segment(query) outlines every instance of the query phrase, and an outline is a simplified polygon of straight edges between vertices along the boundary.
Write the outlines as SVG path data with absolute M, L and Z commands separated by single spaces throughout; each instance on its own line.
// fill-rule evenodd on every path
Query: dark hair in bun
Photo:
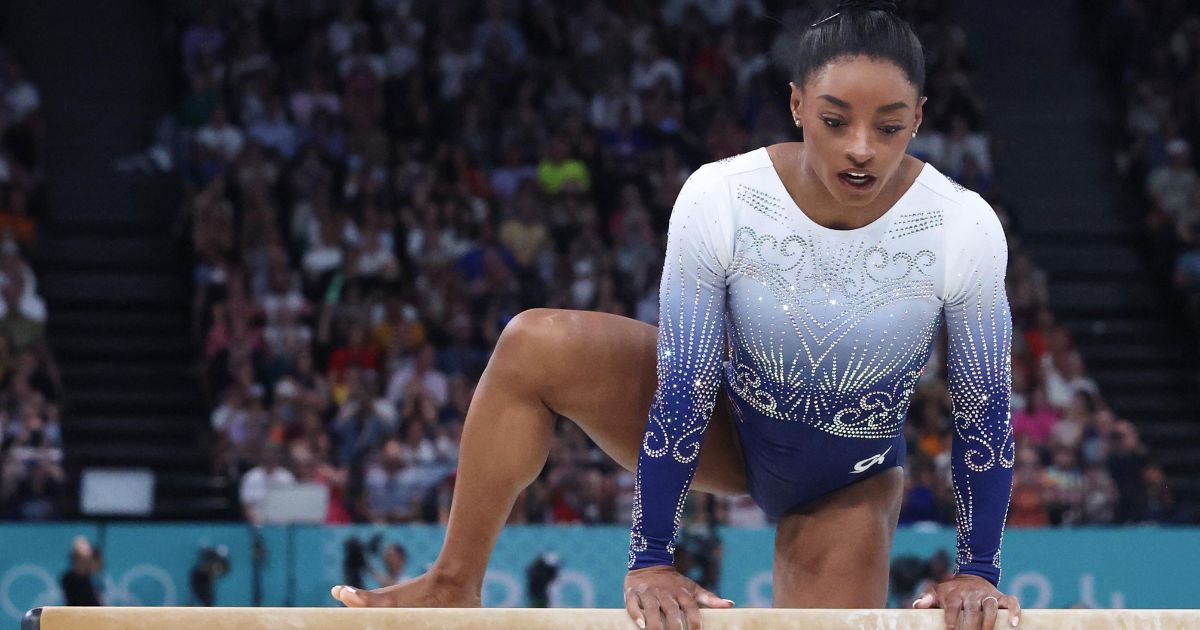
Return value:
M 835 11 L 858 9 L 867 10 L 879 10 L 894 14 L 897 12 L 897 8 L 898 2 L 891 0 L 842 0 L 838 2 Z
M 897 15 L 897 2 L 886 0 L 840 0 L 831 15 L 803 30 L 799 35 L 793 68 L 793 79 L 801 88 L 814 72 L 832 61 L 846 57 L 863 55 L 872 59 L 892 62 L 904 72 L 907 78 L 916 88 L 919 97 L 923 95 L 925 79 L 925 56 L 920 41 L 907 22 Z

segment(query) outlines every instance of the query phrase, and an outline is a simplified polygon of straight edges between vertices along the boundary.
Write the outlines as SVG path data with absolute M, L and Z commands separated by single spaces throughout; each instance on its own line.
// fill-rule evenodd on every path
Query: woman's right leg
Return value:
M 366 592 L 335 588 L 334 596 L 349 606 L 479 606 L 484 573 L 494 545 L 519 493 L 536 479 L 547 460 L 557 414 L 571 419 L 618 464 L 634 471 L 650 407 L 656 388 L 656 328 L 628 318 L 596 312 L 536 309 L 519 314 L 505 329 L 474 394 L 463 429 L 456 482 L 444 545 L 430 572 L 405 585 Z M 694 485 L 696 489 L 719 494 L 747 493 L 743 459 L 728 413 L 718 412 L 710 422 Z

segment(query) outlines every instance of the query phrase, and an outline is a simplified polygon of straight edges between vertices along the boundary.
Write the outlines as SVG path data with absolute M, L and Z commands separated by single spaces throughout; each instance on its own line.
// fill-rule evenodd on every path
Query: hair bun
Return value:
M 835 10 L 839 11 L 856 9 L 865 11 L 874 10 L 884 11 L 893 14 L 897 14 L 898 2 L 894 0 L 839 0 Z

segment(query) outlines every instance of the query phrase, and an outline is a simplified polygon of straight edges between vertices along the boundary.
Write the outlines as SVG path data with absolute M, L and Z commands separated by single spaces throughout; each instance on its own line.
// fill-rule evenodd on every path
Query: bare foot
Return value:
M 427 573 L 403 584 L 372 590 L 357 589 L 349 586 L 334 586 L 331 590 L 331 596 L 350 608 L 375 607 L 438 608 L 470 608 L 481 607 L 481 598 L 479 589 L 472 590 L 457 583 L 439 579 Z

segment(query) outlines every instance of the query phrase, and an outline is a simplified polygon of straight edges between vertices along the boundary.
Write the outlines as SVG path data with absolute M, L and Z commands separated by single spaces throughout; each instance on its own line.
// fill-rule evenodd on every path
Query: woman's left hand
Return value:
M 947 630 L 975 630 L 980 629 L 993 630 L 996 626 L 997 610 L 1001 608 L 1009 609 L 1009 622 L 1012 627 L 1018 626 L 1021 609 L 1018 599 L 1014 596 L 1005 595 L 999 591 L 989 582 L 981 577 L 970 575 L 959 575 L 937 585 L 925 593 L 913 603 L 913 608 L 945 608 L 945 621 Z

